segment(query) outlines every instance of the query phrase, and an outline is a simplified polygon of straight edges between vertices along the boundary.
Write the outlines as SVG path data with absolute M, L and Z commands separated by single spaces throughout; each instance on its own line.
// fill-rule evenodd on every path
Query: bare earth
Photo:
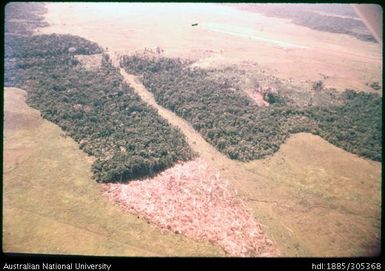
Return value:
M 132 181 L 127 184 L 103 184 L 106 195 L 129 212 L 144 217 L 164 230 L 184 235 L 199 241 L 209 241 L 223 248 L 229 256 L 246 256 L 269 257 L 278 256 L 279 252 L 274 247 L 272 241 L 267 238 L 262 226 L 258 223 L 245 206 L 244 202 L 237 196 L 237 192 L 230 183 L 222 178 L 217 170 L 207 166 L 206 162 L 198 158 L 194 160 L 179 164 L 159 174 L 155 177 L 142 180 Z
M 256 62 L 270 73 L 283 78 L 301 81 L 322 79 L 321 74 L 330 76 L 325 82 L 329 87 L 369 89 L 365 82 L 381 81 L 382 55 L 379 45 L 360 41 L 348 36 L 321 32 L 290 24 L 282 20 L 219 6 L 194 4 L 187 7 L 180 4 L 161 4 L 164 8 L 155 7 L 151 4 L 112 4 L 96 6 L 91 3 L 58 3 L 48 5 L 47 21 L 52 25 L 39 31 L 43 33 L 66 33 L 78 35 L 99 43 L 111 52 L 120 54 L 160 46 L 168 56 L 187 57 L 199 60 L 198 65 L 209 66 Z M 245 163 L 230 160 L 205 141 L 188 123 L 171 112 L 157 105 L 153 97 L 134 76 L 121 71 L 124 77 L 141 97 L 173 125 L 179 127 L 186 136 L 190 145 L 210 167 L 215 169 L 237 189 L 239 198 L 243 200 L 254 218 L 264 226 L 267 237 L 271 239 L 283 256 L 356 256 L 373 255 L 379 252 L 379 241 L 381 233 L 381 164 L 348 153 L 313 135 L 296 133 L 271 158 Z M 88 254 L 97 255 L 223 255 L 223 251 L 207 243 L 197 243 L 178 234 L 162 234 L 159 229 L 111 204 L 94 181 L 90 179 L 87 158 L 71 139 L 60 137 L 60 129 L 38 117 L 38 112 L 27 107 L 19 96 L 8 95 L 6 90 L 4 166 L 4 215 L 3 242 L 5 251 Z M 83 240 L 84 245 L 80 248 L 70 240 Z M 31 116 L 36 122 L 31 127 Z M 191 23 L 200 23 L 192 28 Z M 11 102 L 7 108 L 7 100 Z
M 334 146 L 317 136 L 304 133 L 292 135 L 276 154 L 269 158 L 248 163 L 244 163 L 228 159 L 202 138 L 189 123 L 157 104 L 152 94 L 146 90 L 136 77 L 127 73 L 121 68 L 121 73 L 127 82 L 132 86 L 145 102 L 157 109 L 159 114 L 165 118 L 173 125 L 178 127 L 184 132 L 191 147 L 211 166 L 219 170 L 221 176 L 231 182 L 259 222 L 266 227 L 268 236 L 285 256 L 354 256 L 373 255 L 379 252 L 381 228 L 381 164 L 356 156 Z
M 195 242 L 176 234 L 162 233 L 159 229 L 134 215 L 124 213 L 118 206 L 112 205 L 104 195 L 100 185 L 90 178 L 90 165 L 86 156 L 72 139 L 63 137 L 60 128 L 40 117 L 40 113 L 25 104 L 25 91 L 14 88 L 6 88 L 5 93 L 4 167 L 3 180 L 3 252 L 86 255 L 143 256 L 221 256 L 225 254 L 222 250 L 204 242 Z

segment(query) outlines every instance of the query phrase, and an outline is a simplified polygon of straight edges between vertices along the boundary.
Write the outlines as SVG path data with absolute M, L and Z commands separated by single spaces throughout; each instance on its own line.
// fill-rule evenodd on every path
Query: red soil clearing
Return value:
M 104 184 L 103 188 L 106 195 L 112 200 L 119 203 L 128 212 L 136 214 L 157 225 L 164 231 L 169 231 L 182 234 L 190 238 L 201 241 L 207 241 L 219 245 L 231 256 L 274 256 L 279 255 L 278 251 L 274 248 L 272 242 L 266 236 L 260 224 L 256 222 L 243 203 L 237 196 L 236 190 L 225 181 L 219 178 L 219 173 L 206 165 L 201 158 L 196 160 L 176 165 L 153 178 L 139 181 L 132 181 L 127 184 Z

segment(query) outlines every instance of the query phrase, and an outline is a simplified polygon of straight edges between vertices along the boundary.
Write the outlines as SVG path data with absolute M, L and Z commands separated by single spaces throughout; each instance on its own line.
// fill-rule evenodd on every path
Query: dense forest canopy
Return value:
M 231 81 L 222 78 L 216 79 L 212 76 L 213 70 L 209 71 L 195 67 L 191 69 L 186 62 L 176 59 L 136 54 L 122 57 L 121 64 L 128 72 L 140 75 L 143 83 L 154 95 L 158 103 L 168 108 L 192 123 L 193 127 L 202 134 L 205 139 L 230 158 L 245 161 L 262 158 L 277 151 L 279 147 L 291 133 L 308 132 L 319 135 L 333 144 L 348 151 L 381 162 L 382 140 L 382 99 L 379 95 L 356 92 L 348 90 L 341 95 L 325 90 L 325 96 L 337 99 L 338 103 L 326 102 L 322 105 L 310 106 L 297 106 L 291 102 L 289 98 L 279 93 L 268 92 L 265 97 L 270 103 L 270 107 L 258 107 L 249 99 L 240 93 L 236 86 Z
M 97 44 L 73 35 L 31 35 L 23 33 L 19 35 L 7 35 L 5 42 L 5 85 L 19 87 L 28 90 L 27 103 L 39 110 L 43 117 L 57 124 L 70 136 L 80 144 L 80 148 L 97 159 L 91 168 L 97 181 L 104 182 L 125 181 L 159 172 L 173 165 L 179 161 L 187 161 L 195 155 L 187 144 L 183 134 L 158 115 L 156 111 L 145 104 L 129 85 L 124 82 L 119 70 L 112 65 L 108 55 L 103 55 L 100 66 L 95 69 L 87 69 L 76 59 L 76 55 L 90 55 L 104 53 Z
M 6 4 L 5 11 L 5 18 L 4 31 L 6 35 L 29 35 L 33 34 L 34 29 L 38 27 L 43 27 L 49 25 L 44 21 L 44 17 L 42 16 L 47 10 L 44 4 L 40 3 L 30 3 L 26 2 L 18 3 L 13 2 Z
M 124 82 L 118 68 L 114 67 L 109 58 L 97 44 L 77 36 L 69 35 L 31 35 L 33 28 L 44 23 L 39 15 L 44 9 L 44 5 L 36 4 L 28 18 L 13 6 L 10 12 L 21 18 L 19 26 L 5 33 L 5 86 L 15 86 L 28 90 L 27 103 L 39 110 L 43 117 L 59 125 L 66 133 L 79 143 L 81 149 L 96 158 L 91 168 L 95 179 L 100 182 L 120 182 L 157 173 L 181 161 L 192 159 L 195 155 L 186 142 L 184 135 L 159 116 L 155 110 L 145 104 L 129 85 Z M 139 75 L 144 85 L 153 93 L 158 103 L 189 121 L 204 138 L 221 152 L 232 159 L 244 161 L 263 158 L 276 152 L 290 134 L 300 132 L 308 132 L 319 135 L 333 144 L 350 152 L 378 161 L 382 161 L 382 98 L 378 95 L 347 90 L 342 95 L 321 87 L 315 90 L 320 99 L 309 105 L 309 96 L 297 94 L 294 100 L 291 96 L 294 92 L 283 88 L 277 92 L 265 92 L 264 97 L 271 105 L 267 107 L 259 107 L 245 95 L 232 79 L 214 75 L 220 71 L 190 68 L 191 61 L 178 59 L 140 55 L 132 55 L 121 58 L 121 66 L 131 73 Z M 78 56 L 102 56 L 100 65 L 89 69 L 78 60 Z M 24 3 L 18 7 L 30 6 Z

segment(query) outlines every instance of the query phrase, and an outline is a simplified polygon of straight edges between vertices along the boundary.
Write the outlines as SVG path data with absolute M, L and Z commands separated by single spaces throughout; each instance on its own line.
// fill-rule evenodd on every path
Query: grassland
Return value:
M 89 157 L 81 151 L 76 143 L 68 137 L 64 138 L 59 127 L 41 118 L 38 111 L 30 108 L 24 103 L 26 92 L 15 88 L 6 88 L 5 93 L 5 102 L 3 196 L 3 252 L 62 254 L 133 256 L 165 256 L 169 255 L 184 256 L 203 256 L 225 255 L 221 250 L 209 244 L 195 242 L 175 234 L 162 234 L 160 230 L 135 216 L 123 212 L 119 207 L 112 204 L 103 195 L 100 187 L 91 177 Z
M 245 165 L 248 171 L 265 176 L 269 181 L 263 184 L 256 182 L 254 186 L 249 186 L 249 190 L 255 198 L 252 208 L 257 209 L 270 208 L 273 217 L 278 216 L 281 224 L 287 226 L 287 234 L 296 236 L 299 240 L 300 247 L 305 247 L 309 255 L 332 256 L 370 256 L 377 255 L 380 251 L 381 225 L 381 164 L 353 155 L 330 144 L 317 136 L 303 133 L 292 135 L 286 143 L 282 145 L 280 151 L 270 158 L 249 163 Z
M 162 235 L 158 229 L 113 205 L 102 196 L 98 184 L 91 180 L 89 159 L 71 139 L 60 136 L 61 130 L 56 126 L 40 118 L 38 112 L 24 105 L 24 92 L 12 88 L 5 91 L 4 206 L 3 251 L 10 252 L 105 255 L 196 255 L 224 255 L 222 251 L 207 244 L 197 243 L 173 234 Z M 208 163 L 220 170 L 222 176 L 227 179 L 238 189 L 240 197 L 244 199 L 254 216 L 264 225 L 269 236 L 285 256 L 359 256 L 376 254 L 379 250 L 381 201 L 380 197 L 381 163 L 363 159 L 337 148 L 316 136 L 305 134 L 294 134 L 271 158 L 247 163 L 233 161 L 222 155 L 209 144 L 185 121 L 156 104 L 151 94 L 132 76 L 123 73 L 125 78 L 145 101 L 158 109 L 159 114 L 181 129 L 192 147 Z M 73 240 L 81 241 L 84 245 L 80 247 Z
M 361 158 L 336 147 L 319 137 L 310 134 L 302 133 L 293 135 L 281 146 L 279 151 L 269 158 L 247 163 L 231 160 L 219 152 L 202 138 L 189 123 L 168 110 L 158 105 L 153 96 L 139 81 L 136 77 L 120 69 L 123 76 L 145 102 L 157 109 L 159 114 L 184 133 L 190 146 L 210 165 L 220 170 L 221 176 L 231 181 L 257 220 L 266 227 L 267 235 L 272 239 L 284 256 L 364 256 L 377 254 L 379 250 L 381 227 L 381 163 Z
M 195 242 L 174 234 L 162 234 L 157 228 L 111 204 L 101 193 L 99 186 L 90 179 L 90 160 L 72 139 L 62 137 L 58 127 L 40 118 L 39 112 L 24 105 L 24 94 L 17 89 L 7 89 L 5 95 L 3 230 L 3 252 L 16 252 L 96 255 L 155 256 L 181 255 L 198 256 L 225 255 L 222 251 L 208 244 Z M 270 239 L 274 241 L 284 256 L 363 256 L 378 254 L 381 231 L 381 163 L 360 158 L 337 148 L 316 136 L 305 134 L 293 134 L 271 158 L 247 163 L 229 160 L 205 141 L 188 123 L 171 112 L 157 105 L 152 96 L 133 75 L 124 76 L 145 101 L 153 105 L 171 124 L 180 128 L 195 151 L 210 165 L 220 170 L 221 175 L 235 186 L 257 220 L 263 224 Z M 102 9 L 76 8 L 75 4 L 52 5 L 46 16 L 51 26 L 39 31 L 46 33 L 72 33 L 96 41 L 114 52 L 141 50 L 145 47 L 161 46 L 169 56 L 201 58 L 203 64 L 239 64 L 246 60 L 260 63 L 267 71 L 281 77 L 302 81 L 323 79 L 323 74 L 330 77 L 324 81 L 327 87 L 347 88 L 365 88 L 365 83 L 380 80 L 382 55 L 378 46 L 333 34 L 304 29 L 274 18 L 251 17 L 248 13 L 233 12 L 212 14 L 210 9 L 203 13 L 198 9 L 191 9 L 190 15 L 176 17 L 173 8 L 166 14 L 153 9 L 144 15 L 133 8 L 129 17 L 126 9 Z M 207 23 L 225 24 L 230 18 L 236 24 L 247 29 L 252 23 L 260 28 L 258 33 L 267 38 L 280 39 L 309 46 L 307 50 L 288 50 L 197 28 L 191 28 L 191 20 Z M 107 25 L 111 31 L 106 33 L 99 30 Z
M 268 17 L 252 12 L 242 11 L 216 4 L 185 4 L 179 3 L 149 4 L 144 5 L 138 4 L 109 3 L 104 5 L 91 3 L 54 3 L 46 5 L 48 10 L 44 18 L 51 26 L 38 29 L 42 33 L 70 33 L 94 41 L 113 52 L 125 54 L 149 48 L 161 47 L 166 57 L 178 57 L 198 60 L 200 65 L 207 67 L 247 63 L 257 63 L 267 72 L 280 78 L 300 82 L 323 80 L 326 87 L 333 87 L 343 91 L 347 88 L 374 91 L 365 83 L 379 82 L 382 86 L 382 52 L 379 44 L 364 42 L 350 36 L 319 31 L 290 23 L 283 19 Z M 285 48 L 276 44 L 255 40 L 254 37 L 285 43 L 296 44 L 307 48 Z M 213 25 L 225 29 L 233 34 L 215 32 L 209 29 Z M 250 35 L 250 37 L 241 37 L 235 33 Z M 107 26 L 110 31 L 99 31 Z M 195 27 L 190 26 L 196 22 L 200 24 Z

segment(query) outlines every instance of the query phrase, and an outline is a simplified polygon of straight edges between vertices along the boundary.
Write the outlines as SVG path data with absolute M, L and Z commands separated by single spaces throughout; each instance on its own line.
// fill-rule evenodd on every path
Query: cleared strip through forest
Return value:
M 224 178 L 230 180 L 232 184 L 237 190 L 240 196 L 246 203 L 247 207 L 258 220 L 262 217 L 267 218 L 271 221 L 264 220 L 262 223 L 266 226 L 267 234 L 279 248 L 280 243 L 276 236 L 271 235 L 269 230 L 273 227 L 275 232 L 285 235 L 285 238 L 293 239 L 288 243 L 295 243 L 299 240 L 293 235 L 286 234 L 287 230 L 286 226 L 279 221 L 279 216 L 272 216 L 270 205 L 256 203 L 251 200 L 257 196 L 262 199 L 271 194 L 271 187 L 267 184 L 272 183 L 272 180 L 255 172 L 248 171 L 245 163 L 230 159 L 218 151 L 203 138 L 188 122 L 169 110 L 157 104 L 152 93 L 147 90 L 140 81 L 138 77 L 128 73 L 121 67 L 120 72 L 124 79 L 145 102 L 156 109 L 161 116 L 169 121 L 174 126 L 178 127 L 186 137 L 187 141 L 193 150 L 199 154 L 208 164 L 216 168 Z
M 120 68 L 120 72 L 124 79 L 145 102 L 156 109 L 161 116 L 169 121 L 174 126 L 178 127 L 186 137 L 190 147 L 204 159 L 215 167 L 221 170 L 221 173 L 232 172 L 241 172 L 242 180 L 235 180 L 238 182 L 256 181 L 257 179 L 261 181 L 267 177 L 255 174 L 245 170 L 243 167 L 242 162 L 230 159 L 218 151 L 201 136 L 201 134 L 196 131 L 189 122 L 178 116 L 171 111 L 157 104 L 153 94 L 147 90 L 143 84 L 139 82 L 139 78 L 136 76 L 128 73 L 122 68 Z M 233 174 L 229 177 L 234 180 Z M 247 191 L 240 191 L 246 193 L 247 196 Z
M 266 175 L 266 171 L 260 172 L 249 163 L 229 159 L 228 157 L 218 151 L 211 145 L 192 127 L 190 123 L 169 110 L 157 104 L 152 93 L 147 90 L 138 77 L 128 73 L 124 69 L 119 69 L 124 79 L 145 102 L 156 109 L 161 116 L 166 119 L 174 126 L 178 127 L 186 137 L 187 141 L 193 150 L 198 153 L 206 161 L 208 165 L 212 166 L 219 170 L 221 178 L 229 180 L 234 187 L 239 191 L 239 196 L 244 200 L 246 207 L 250 209 L 254 217 L 264 225 L 268 236 L 276 245 L 283 255 L 300 255 L 304 256 L 319 255 L 321 248 L 315 248 L 308 244 L 308 240 L 303 234 L 305 227 L 302 220 L 297 218 L 298 216 L 307 221 L 316 221 L 325 215 L 318 212 L 310 212 L 305 215 L 302 211 L 304 207 L 301 198 L 308 200 L 310 206 L 321 200 L 318 197 L 314 199 L 314 195 L 301 192 L 299 187 L 291 183 L 284 184 L 276 179 L 272 176 Z M 353 220 L 357 223 L 357 217 L 352 218 L 351 215 L 347 214 L 341 209 L 335 209 L 332 204 L 339 204 L 338 200 L 333 200 L 330 206 L 325 202 L 329 209 L 325 213 L 331 212 L 336 213 L 346 219 Z M 318 237 L 321 244 L 330 242 L 330 236 L 320 236 L 316 231 L 311 234 L 311 238 Z M 325 223 L 325 229 L 333 231 L 333 223 Z M 340 238 L 348 240 L 348 232 Z M 344 203 L 343 206 L 347 205 L 350 209 L 350 203 Z M 324 202 L 324 198 L 320 201 Z
M 242 86 L 232 79 L 216 77 L 215 71 L 209 71 L 195 67 L 188 67 L 191 61 L 174 58 L 158 57 L 135 54 L 122 57 L 120 65 L 128 72 L 137 75 L 143 76 L 141 82 L 154 96 L 158 103 L 191 123 L 195 130 L 199 132 L 205 140 L 211 144 L 219 151 L 232 159 L 242 161 L 250 161 L 268 157 L 275 153 L 291 134 L 302 132 L 310 132 L 349 152 L 377 161 L 381 161 L 381 105 L 382 101 L 378 94 L 369 94 L 352 90 L 347 90 L 342 93 L 326 89 L 322 91 L 310 90 L 304 90 L 305 95 L 296 95 L 302 102 L 298 105 L 290 93 L 284 93 L 285 87 L 273 90 L 269 89 L 264 92 L 264 99 L 269 102 L 270 107 L 258 107 L 249 98 L 242 94 Z M 321 101 L 315 104 L 305 96 L 315 97 Z
M 155 108 L 161 116 L 168 120 L 171 124 L 180 128 L 187 138 L 188 142 L 194 151 L 198 152 L 200 156 L 208 160 L 214 159 L 220 157 L 228 162 L 233 162 L 218 151 L 211 145 L 205 141 L 201 135 L 197 132 L 194 129 L 188 122 L 171 111 L 157 104 L 155 100 L 154 95 L 146 89 L 136 76 L 128 73 L 122 68 L 120 68 L 120 72 L 123 77 L 128 84 L 133 87 L 136 93 L 148 104 Z
M 220 170 L 226 177 L 234 181 L 233 183 L 245 183 L 258 181 L 263 182 L 267 181 L 266 176 L 258 175 L 249 171 L 244 168 L 244 163 L 230 159 L 218 151 L 210 144 L 192 127 L 190 123 L 169 110 L 157 104 L 152 93 L 147 90 L 141 82 L 140 84 L 138 77 L 128 73 L 122 68 L 120 68 L 120 72 L 124 79 L 145 102 L 156 109 L 161 116 L 169 121 L 174 126 L 178 127 L 186 137 L 191 148 L 200 155 L 200 157 L 204 159 L 213 166 Z M 244 186 L 239 186 L 238 189 L 240 188 L 240 193 L 247 197 L 249 189 L 243 189 Z M 234 174 L 243 177 L 235 180 Z

